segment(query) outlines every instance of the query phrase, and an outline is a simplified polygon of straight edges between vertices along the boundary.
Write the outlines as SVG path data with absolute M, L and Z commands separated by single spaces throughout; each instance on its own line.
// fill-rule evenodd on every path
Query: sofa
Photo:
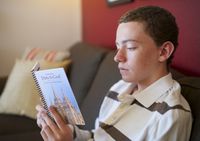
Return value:
M 102 101 L 108 90 L 112 85 L 114 83 L 120 80 L 120 75 L 118 70 L 117 65 L 113 60 L 115 54 L 115 50 L 108 49 L 103 47 L 91 45 L 83 42 L 75 43 L 70 49 L 71 57 L 72 62 L 69 68 L 66 72 L 75 95 L 83 115 L 86 122 L 86 126 L 80 126 L 80 128 L 87 129 L 92 129 L 94 125 L 95 118 L 98 114 L 99 109 Z M 0 113 L 0 141 L 41 141 L 42 139 L 40 135 L 40 129 L 37 127 L 36 120 L 25 116 L 19 115 Z M 200 77 L 188 76 L 183 74 L 172 68 L 170 68 L 173 76 L 182 86 L 182 93 L 188 102 L 190 104 L 193 116 L 193 124 L 191 136 L 190 141 L 200 141 Z M 7 77 L 0 78 L 0 92 L 1 94 L 6 83 Z

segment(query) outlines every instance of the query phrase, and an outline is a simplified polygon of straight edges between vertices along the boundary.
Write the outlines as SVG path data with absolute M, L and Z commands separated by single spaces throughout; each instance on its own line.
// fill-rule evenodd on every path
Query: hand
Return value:
M 73 134 L 70 128 L 61 117 L 54 107 L 50 107 L 49 110 L 53 117 L 55 121 L 55 123 L 49 118 L 46 112 L 43 107 L 38 105 L 37 107 L 36 105 L 36 110 L 38 111 L 37 118 L 37 123 L 40 128 L 42 128 L 41 133 L 42 137 L 44 140 L 45 141 L 73 141 Z
M 41 105 L 37 105 L 36 107 L 37 113 L 38 111 L 37 116 L 37 124 L 41 129 L 42 127 L 42 122 L 44 122 L 43 119 L 42 115 L 47 113 L 47 112 Z

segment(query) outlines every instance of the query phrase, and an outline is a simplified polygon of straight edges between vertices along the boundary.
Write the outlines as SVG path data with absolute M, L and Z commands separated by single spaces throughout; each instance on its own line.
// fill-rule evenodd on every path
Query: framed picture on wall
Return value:
M 134 1 L 132 0 L 106 0 L 109 6 L 115 6 L 116 5 L 128 3 Z

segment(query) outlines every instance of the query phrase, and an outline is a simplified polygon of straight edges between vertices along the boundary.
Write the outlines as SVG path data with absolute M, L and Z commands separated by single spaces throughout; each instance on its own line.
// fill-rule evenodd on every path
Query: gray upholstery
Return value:
M 103 58 L 105 55 L 107 50 L 102 48 L 97 48 L 99 47 L 94 46 L 84 43 L 78 43 L 71 47 L 71 54 L 72 64 L 70 69 L 68 73 L 71 85 L 73 90 L 75 94 L 75 96 L 79 104 L 81 104 L 81 99 L 83 99 L 87 93 L 94 79 L 96 73 L 98 69 L 99 65 L 103 59 Z
M 89 129 L 93 129 L 94 127 L 94 123 L 95 119 L 98 115 L 99 110 L 103 99 L 110 87 L 120 79 L 121 77 L 117 68 L 117 64 L 115 63 L 113 59 L 115 52 L 113 51 L 107 55 L 101 64 L 98 71 L 94 81 L 88 94 L 84 99 L 84 100 L 81 106 L 81 110 L 86 121 L 86 126 L 83 128 Z
M 191 141 L 199 141 L 200 139 L 200 78 L 190 77 L 185 77 L 178 80 L 182 87 L 182 93 L 183 95 L 186 99 L 190 105 L 192 111 L 193 117 L 193 124 L 191 136 Z
M 43 140 L 40 135 L 39 132 L 40 131 L 32 131 L 28 132 L 30 131 L 27 131 L 23 132 L 15 134 L 8 134 L 0 135 L 0 141 L 43 141 Z
M 35 124 L 35 120 L 34 120 L 30 118 L 24 117 L 26 116 L 22 116 L 7 114 L 4 114 L 0 115 L 0 135 L 3 134 L 13 134 L 26 132 L 35 130 L 37 131 L 39 129 L 37 125 Z

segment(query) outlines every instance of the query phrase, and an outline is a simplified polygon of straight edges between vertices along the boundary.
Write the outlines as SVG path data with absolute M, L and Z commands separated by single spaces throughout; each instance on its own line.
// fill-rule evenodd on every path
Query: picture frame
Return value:
M 106 0 L 108 5 L 110 6 L 121 5 L 119 4 L 124 4 L 129 3 L 134 1 L 132 0 Z

